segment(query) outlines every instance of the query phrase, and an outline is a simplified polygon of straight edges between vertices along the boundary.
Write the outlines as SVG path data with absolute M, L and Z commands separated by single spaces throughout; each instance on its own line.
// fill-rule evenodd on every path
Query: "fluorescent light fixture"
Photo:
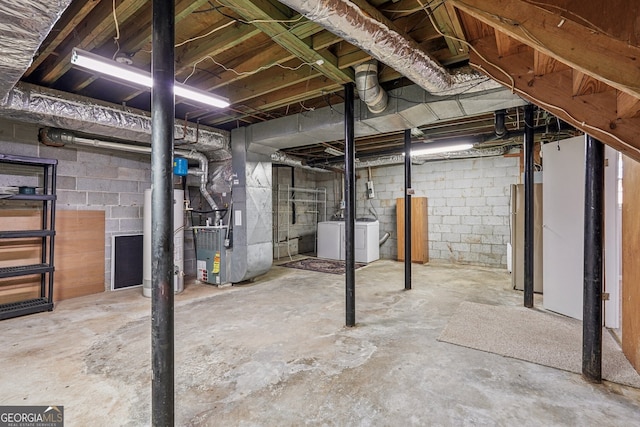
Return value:
M 411 136 L 416 137 L 416 138 L 424 136 L 424 133 L 419 128 L 415 127 L 416 128 L 411 128 L 410 131 Z
M 327 147 L 324 151 L 329 154 L 336 156 L 344 156 L 344 152 L 341 151 L 331 147 Z
M 71 59 L 72 64 L 98 72 L 125 81 L 149 88 L 151 88 L 153 83 L 152 77 L 150 73 L 111 60 L 77 48 L 73 48 Z M 207 105 L 219 108 L 225 108 L 230 105 L 227 99 L 207 92 L 192 88 L 180 83 L 174 83 L 174 94 L 181 97 Z
M 420 148 L 411 148 L 411 156 L 416 156 L 433 154 L 446 153 L 458 151 L 462 151 L 471 149 L 474 145 L 470 143 L 461 143 L 439 142 L 420 144 Z

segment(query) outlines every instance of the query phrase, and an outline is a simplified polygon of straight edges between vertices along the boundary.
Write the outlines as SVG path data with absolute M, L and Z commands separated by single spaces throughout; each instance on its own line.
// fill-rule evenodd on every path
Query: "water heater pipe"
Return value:
M 40 130 L 40 141 L 46 145 L 61 147 L 65 144 L 74 144 L 136 153 L 143 154 L 151 154 L 151 147 L 134 145 L 101 140 L 75 136 L 72 132 L 60 129 L 50 128 L 44 128 Z M 199 165 L 198 169 L 189 168 L 188 173 L 191 175 L 200 177 L 200 184 L 199 188 L 202 195 L 209 204 L 213 210 L 218 209 L 217 205 L 207 190 L 208 178 L 208 160 L 204 154 L 193 150 L 188 150 L 174 149 L 174 154 L 189 159 L 198 161 Z

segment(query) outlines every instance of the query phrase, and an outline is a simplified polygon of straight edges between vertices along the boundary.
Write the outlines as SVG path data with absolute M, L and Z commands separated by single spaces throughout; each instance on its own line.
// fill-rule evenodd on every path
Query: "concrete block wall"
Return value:
M 318 187 L 325 188 L 327 192 L 327 220 L 330 220 L 341 213 L 340 206 L 340 202 L 343 198 L 342 187 L 343 174 L 335 172 L 316 172 L 316 184 Z
M 317 222 L 326 220 L 329 215 L 327 200 L 328 195 L 326 189 L 318 179 L 318 173 L 307 169 L 273 166 L 273 197 L 274 257 L 285 257 L 289 254 L 315 252 Z M 292 204 L 288 201 L 287 188 L 291 187 L 291 173 L 294 173 L 294 187 L 300 190 L 288 196 L 300 200 L 295 203 L 295 222 L 293 217 Z M 281 243 L 278 253 L 278 242 L 285 242 L 287 238 L 296 240 L 290 243 L 288 251 L 285 243 Z
M 116 235 L 143 234 L 143 214 L 144 190 L 151 187 L 150 156 L 76 146 L 59 148 L 42 145 L 38 141 L 38 126 L 4 120 L 0 120 L 0 153 L 58 159 L 57 196 L 56 210 L 104 210 L 105 217 L 105 290 L 111 289 L 111 255 L 112 237 Z M 185 252 L 185 270 L 187 274 L 195 274 L 195 262 L 192 249 Z M 192 248 L 194 244 L 188 231 L 185 235 L 185 248 Z
M 427 196 L 428 202 L 429 252 L 431 260 L 499 267 L 507 267 L 506 248 L 510 238 L 510 185 L 518 182 L 519 176 L 518 158 L 508 157 L 483 158 L 429 162 L 412 165 L 412 187 L 415 191 L 415 196 Z M 404 165 L 371 168 L 377 198 L 366 201 L 366 178 L 358 180 L 358 215 L 369 216 L 372 208 L 377 212 L 382 235 L 385 231 L 392 233 L 389 241 L 381 247 L 381 258 L 397 258 L 396 207 L 396 198 L 404 197 Z

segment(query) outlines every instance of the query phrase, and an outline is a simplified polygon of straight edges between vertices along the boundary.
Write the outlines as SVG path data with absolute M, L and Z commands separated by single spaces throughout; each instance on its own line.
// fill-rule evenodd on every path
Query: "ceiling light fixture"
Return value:
M 329 154 L 336 156 L 344 156 L 344 152 L 341 151 L 331 147 L 327 147 L 324 151 Z
M 413 128 L 411 128 L 410 131 L 411 136 L 416 138 L 425 136 L 422 130 L 416 127 Z
M 464 143 L 456 142 L 458 143 L 442 142 L 435 142 L 431 143 L 419 144 L 419 148 L 411 148 L 411 156 L 417 156 L 433 154 L 446 153 L 458 151 L 462 151 L 472 149 L 474 145 L 471 143 Z
M 142 70 L 110 60 L 95 54 L 74 48 L 72 52 L 71 61 L 72 64 L 132 83 L 149 88 L 151 88 L 153 83 L 151 74 Z M 225 108 L 230 105 L 227 99 L 207 92 L 192 88 L 180 83 L 175 82 L 174 85 L 174 95 L 181 97 L 207 105 L 219 108 Z

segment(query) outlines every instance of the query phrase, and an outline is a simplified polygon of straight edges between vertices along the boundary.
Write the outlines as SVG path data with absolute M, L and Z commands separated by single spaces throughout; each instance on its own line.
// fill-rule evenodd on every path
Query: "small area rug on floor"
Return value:
M 306 258 L 277 265 L 279 266 L 326 273 L 335 274 L 345 274 L 345 261 L 333 260 L 314 258 Z M 363 263 L 355 263 L 355 268 L 357 269 L 367 265 Z
M 582 321 L 539 310 L 512 306 L 497 306 L 468 302 L 462 302 L 437 340 L 535 363 L 576 373 L 582 373 Z M 610 332 L 605 329 L 602 335 L 602 376 L 605 380 L 634 387 L 640 388 L 640 376 L 628 361 Z

